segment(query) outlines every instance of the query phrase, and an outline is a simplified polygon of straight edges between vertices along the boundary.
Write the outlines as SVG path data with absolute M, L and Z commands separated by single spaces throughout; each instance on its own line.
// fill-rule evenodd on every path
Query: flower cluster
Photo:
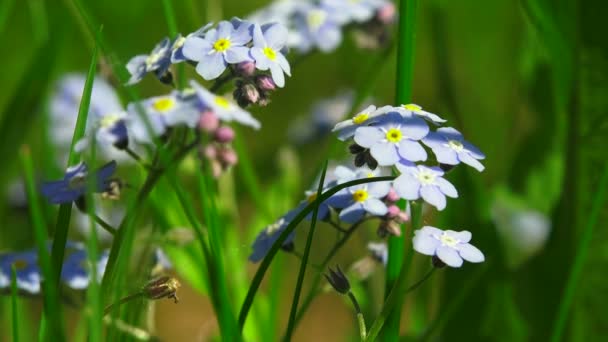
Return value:
M 20 252 L 4 253 L 0 254 L 0 291 L 5 290 L 10 288 L 11 284 L 12 267 L 14 266 L 16 275 L 16 283 L 18 291 L 31 295 L 38 295 L 41 291 L 41 281 L 43 278 L 37 250 L 29 250 Z M 97 280 L 100 281 L 104 274 L 109 254 L 109 250 L 103 250 L 99 255 L 95 265 L 91 265 L 85 246 L 78 242 L 68 241 L 66 248 L 66 256 L 63 263 L 60 279 L 62 283 L 69 288 L 76 290 L 83 290 L 88 287 L 92 279 L 91 270 L 93 266 L 97 275 Z M 152 261 L 152 269 L 170 269 L 171 265 L 167 263 L 162 250 L 157 248 L 154 253 Z
M 372 177 L 396 175 L 394 181 L 380 181 L 351 186 L 339 191 L 320 204 L 318 218 L 327 221 L 340 230 L 344 229 L 342 224 L 351 224 L 351 230 L 366 218 L 375 217 L 380 219 L 378 236 L 401 235 L 400 225 L 409 219 L 409 213 L 400 209 L 396 204 L 399 200 L 415 201 L 421 200 L 441 211 L 447 204 L 446 197 L 455 198 L 459 196 L 456 188 L 443 176 L 460 162 L 482 171 L 485 167 L 478 161 L 485 156 L 475 147 L 463 139 L 462 134 L 450 127 L 441 127 L 446 121 L 437 115 L 429 112 L 414 104 L 409 104 L 396 107 L 389 106 L 379 107 L 369 106 L 351 118 L 335 125 L 334 130 L 342 141 L 353 141 L 349 148 L 354 157 L 354 163 L 357 168 L 353 170 L 345 166 L 337 166 L 324 186 L 323 192 L 334 186 L 353 180 Z M 453 267 L 460 267 L 463 259 L 472 262 L 481 262 L 484 258 L 482 253 L 468 243 L 472 235 L 468 232 L 443 231 L 432 227 L 425 227 L 416 233 L 413 248 L 423 254 L 435 256 L 443 264 Z M 265 255 L 277 236 L 287 225 L 289 220 L 315 199 L 316 191 L 311 197 L 299 204 L 295 211 L 285 216 L 279 229 L 267 229 L 259 235 L 266 235 L 267 244 L 254 244 L 254 261 Z M 333 219 L 331 213 L 337 213 Z
M 324 52 L 329 52 L 335 50 L 343 40 L 344 31 L 351 28 L 355 33 L 356 42 L 362 47 L 369 48 L 375 48 L 387 41 L 389 32 L 388 25 L 395 20 L 395 8 L 392 2 L 385 0 L 323 0 L 319 1 L 305 0 L 278 0 L 250 15 L 247 19 L 256 22 L 278 21 L 289 29 L 289 36 L 287 42 L 287 46 L 296 50 L 300 53 L 307 53 L 314 49 Z

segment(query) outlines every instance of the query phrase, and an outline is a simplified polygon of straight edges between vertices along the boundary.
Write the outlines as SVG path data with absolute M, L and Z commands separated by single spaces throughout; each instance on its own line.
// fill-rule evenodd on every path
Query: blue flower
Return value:
M 81 244 L 76 244 L 72 250 L 64 260 L 61 275 L 61 280 L 70 288 L 78 290 L 86 289 L 89 285 L 91 278 L 90 266 L 87 252 Z M 100 280 L 103 276 L 109 252 L 106 250 L 101 253 L 95 266 L 98 280 Z
M 162 78 L 167 72 L 171 64 L 172 46 L 171 40 L 169 38 L 165 38 L 156 45 L 149 55 L 138 55 L 130 59 L 126 66 L 131 76 L 126 85 L 132 85 L 142 80 L 147 73 L 154 72 L 158 78 Z
M 235 29 L 232 23 L 227 21 L 223 21 L 218 24 L 218 28 L 209 30 L 206 34 L 204 38 L 194 36 L 186 39 L 183 48 L 183 54 L 189 59 L 198 62 L 196 70 L 205 80 L 211 80 L 220 76 L 224 71 L 228 64 L 236 64 L 250 59 L 249 54 L 249 48 L 245 45 L 251 41 L 250 24 L 244 23 Z
M 259 129 L 261 125 L 251 114 L 225 98 L 221 96 L 212 93 L 194 81 L 191 81 L 190 84 L 199 102 L 200 110 L 210 110 L 221 120 L 227 122 L 235 121 L 244 125 L 252 127 L 255 129 Z
M 14 263 L 16 270 L 16 278 L 17 288 L 30 294 L 36 294 L 40 293 L 41 272 L 38 262 L 38 256 L 36 250 L 28 251 L 13 253 L 9 253 L 0 255 L 0 288 L 6 288 L 10 287 L 11 281 L 11 268 Z
M 356 114 L 353 118 L 340 122 L 336 124 L 332 131 L 334 132 L 338 132 L 338 139 L 342 141 L 346 140 L 354 135 L 357 128 L 375 123 L 380 119 L 383 114 L 385 114 L 393 108 L 389 106 L 378 108 L 372 104 L 366 108 L 360 112 Z
M 472 167 L 481 172 L 485 168 L 478 160 L 485 158 L 485 155 L 477 148 L 465 140 L 460 132 L 453 128 L 449 127 L 439 128 L 436 132 L 432 132 L 423 139 L 423 143 L 432 149 L 439 163 L 450 165 L 456 165 L 462 162 Z
M 285 46 L 287 39 L 288 31 L 283 25 L 277 24 L 272 24 L 263 26 L 264 32 L 259 25 L 254 25 L 253 34 L 253 46 L 249 52 L 255 61 L 257 70 L 270 70 L 273 81 L 279 87 L 283 87 L 285 83 L 284 73 L 291 77 L 290 66 L 287 60 L 281 51 Z
M 339 184 L 358 179 L 376 177 L 385 176 L 390 175 L 391 171 L 387 168 L 383 167 L 379 167 L 373 170 L 372 170 L 367 167 L 362 167 L 354 169 L 341 165 L 338 165 L 334 171 L 334 175 L 336 179 L 336 183 Z
M 421 106 L 414 104 L 406 104 L 399 107 L 395 107 L 395 110 L 399 112 L 404 116 L 408 117 L 414 115 L 416 115 L 436 125 L 440 125 L 448 121 L 433 113 L 426 111 L 422 110 Z
M 102 148 L 112 146 L 119 149 L 123 149 L 127 147 L 129 142 L 126 123 L 127 113 L 124 111 L 113 113 L 108 113 L 99 118 L 97 122 L 90 128 L 85 136 L 76 144 L 75 149 L 78 153 L 84 151 L 90 144 L 90 140 L 94 135 L 98 145 L 102 147 Z
M 350 187 L 340 191 L 328 199 L 329 206 L 339 208 L 343 208 L 340 212 L 340 220 L 349 223 L 355 223 L 365 216 L 366 213 L 376 216 L 382 216 L 386 214 L 388 210 L 387 205 L 381 200 L 387 195 L 390 190 L 390 182 L 375 182 Z
M 48 182 L 42 184 L 41 193 L 53 204 L 60 204 L 73 202 L 85 194 L 87 188 L 88 168 L 85 163 L 81 163 L 68 168 L 63 180 Z M 111 181 L 110 178 L 113 174 L 116 168 L 116 162 L 112 161 L 101 167 L 95 172 L 96 184 L 94 191 L 99 193 L 107 191 Z
M 454 198 L 459 197 L 456 188 L 448 181 L 442 177 L 444 173 L 439 167 L 428 167 L 423 165 L 411 166 L 407 164 L 399 163 L 396 167 L 403 173 L 396 178 L 393 184 L 396 193 L 402 198 L 409 200 L 415 200 L 422 197 L 426 202 L 434 206 L 439 210 L 443 210 L 446 205 L 446 196 Z
M 301 52 L 305 53 L 316 47 L 325 52 L 329 52 L 335 49 L 339 45 L 342 40 L 342 36 L 341 25 L 339 15 L 336 11 L 332 11 L 325 7 L 311 4 L 303 4 L 297 10 L 294 17 L 294 21 L 296 28 L 300 34 L 300 39 L 296 47 Z
M 142 101 L 141 106 L 155 136 L 159 136 L 164 135 L 168 128 L 181 125 L 185 125 L 192 128 L 196 126 L 200 117 L 200 112 L 194 101 L 191 101 L 178 92 L 172 92 L 171 94 L 163 96 L 153 97 Z M 132 134 L 135 139 L 141 142 L 149 142 L 152 140 L 149 134 L 147 125 L 141 115 L 139 106 L 135 103 L 130 103 L 127 108 L 129 115 L 129 119 L 127 122 L 128 131 Z
M 354 139 L 359 146 L 370 149 L 371 156 L 382 166 L 390 166 L 395 164 L 402 158 L 413 162 L 426 160 L 427 154 L 418 141 L 428 135 L 429 129 L 424 120 L 416 117 L 405 118 L 396 112 L 391 112 L 383 116 L 382 120 L 373 126 L 363 127 L 356 128 Z
M 263 259 L 284 230 L 291 222 L 299 212 L 298 210 L 292 210 L 286 214 L 274 223 L 268 226 L 261 232 L 258 235 L 252 246 L 253 251 L 249 258 L 250 262 L 258 262 Z M 295 230 L 289 234 L 287 238 L 283 243 L 282 247 L 286 248 L 293 244 L 293 241 L 295 237 Z
M 196 31 L 189 34 L 188 36 L 184 37 L 180 34 L 174 40 L 172 44 L 171 51 L 171 57 L 170 59 L 172 64 L 176 64 L 187 60 L 188 58 L 183 54 L 183 50 L 184 44 L 187 39 L 191 37 L 198 37 L 202 38 L 205 34 L 213 25 L 213 23 L 208 23 Z
M 450 230 L 445 231 L 431 226 L 425 226 L 414 232 L 413 245 L 414 250 L 424 255 L 435 256 L 439 258 L 442 262 L 451 267 L 460 267 L 463 263 L 463 259 L 475 263 L 483 262 L 485 258 L 482 252 L 474 246 L 468 243 L 471 239 L 471 233 L 467 231 L 458 232 Z
M 381 0 L 322 0 L 321 3 L 337 13 L 339 13 L 341 20 L 339 20 L 345 24 L 353 22 L 362 23 L 366 22 L 372 19 L 376 11 L 380 8 L 383 3 Z

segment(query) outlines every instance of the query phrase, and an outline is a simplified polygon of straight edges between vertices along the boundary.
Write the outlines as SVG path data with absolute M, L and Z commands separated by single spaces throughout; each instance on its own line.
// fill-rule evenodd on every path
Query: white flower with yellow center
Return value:
M 433 113 L 423 110 L 422 107 L 416 104 L 405 104 L 395 108 L 399 113 L 406 117 L 411 117 L 409 116 L 415 115 L 421 117 L 426 120 L 436 125 L 440 125 L 448 121 Z
M 198 63 L 195 70 L 206 80 L 211 80 L 220 76 L 225 70 L 228 64 L 237 64 L 249 60 L 249 48 L 245 45 L 250 42 L 252 38 L 250 32 L 250 24 L 246 22 L 241 22 L 236 30 L 233 24 L 227 21 L 223 21 L 218 24 L 217 29 L 212 29 L 206 32 L 204 38 L 197 36 L 191 36 L 187 37 L 183 45 L 182 53 L 187 58 Z
M 396 192 L 401 198 L 408 200 L 416 200 L 421 198 L 439 210 L 443 210 L 446 205 L 446 196 L 454 198 L 459 197 L 456 188 L 448 181 L 442 177 L 444 173 L 439 167 L 429 167 L 422 165 L 417 166 L 406 161 L 403 161 L 396 165 L 401 174 L 394 182 L 393 185 Z
M 370 149 L 371 156 L 382 166 L 389 166 L 394 165 L 401 159 L 405 159 L 412 162 L 423 161 L 427 159 L 427 153 L 418 141 L 428 135 L 429 129 L 424 120 L 416 117 L 405 118 L 396 112 L 390 112 L 382 116 L 382 117 L 377 123 L 371 126 L 358 127 L 355 131 L 354 140 L 359 146 Z
M 429 133 L 422 141 L 426 145 L 430 147 L 435 155 L 438 162 L 443 164 L 452 165 L 456 165 L 462 162 L 472 167 L 481 172 L 485 167 L 478 160 L 484 159 L 485 155 L 477 148 L 464 139 L 461 133 L 455 129 L 450 127 L 443 127 L 434 132 Z
M 413 245 L 414 250 L 422 254 L 436 257 L 450 267 L 461 267 L 463 263 L 463 259 L 473 263 L 479 263 L 485 261 L 485 257 L 481 251 L 469 243 L 472 236 L 469 231 L 464 231 L 458 232 L 450 230 L 445 231 L 431 226 L 425 226 L 414 232 Z
M 383 182 L 376 182 L 353 186 L 342 190 L 328 199 L 327 203 L 332 207 L 339 208 L 343 208 L 340 212 L 340 220 L 349 223 L 354 223 L 360 220 L 367 214 L 378 216 L 382 216 L 386 214 L 388 209 L 383 200 L 390 190 L 390 182 L 387 181 Z M 358 173 L 359 178 L 368 178 L 367 174 Z
M 212 93 L 203 87 L 195 81 L 191 81 L 190 84 L 202 106 L 202 107 L 207 108 L 214 112 L 220 120 L 227 122 L 235 121 L 242 124 L 258 129 L 261 127 L 260 123 L 249 113 L 224 97 Z
M 287 60 L 281 51 L 284 48 L 287 41 L 288 33 L 287 29 L 282 24 L 276 24 L 266 25 L 262 27 L 256 24 L 253 30 L 253 46 L 251 49 L 251 55 L 254 59 L 256 64 L 256 68 L 260 70 L 270 70 L 271 75 L 275 84 L 279 87 L 283 87 L 285 83 L 284 73 L 291 77 L 290 66 Z

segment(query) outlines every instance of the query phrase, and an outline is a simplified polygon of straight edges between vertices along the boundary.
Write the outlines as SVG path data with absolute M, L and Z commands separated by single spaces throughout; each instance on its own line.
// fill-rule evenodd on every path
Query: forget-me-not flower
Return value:
M 483 262 L 486 259 L 481 251 L 469 243 L 471 239 L 471 233 L 467 231 L 458 232 L 450 230 L 445 231 L 431 226 L 425 226 L 421 229 L 414 232 L 413 245 L 414 250 L 424 255 L 435 256 L 439 258 L 442 262 L 451 267 L 460 267 L 463 263 L 463 259 L 470 262 L 477 263 Z
M 472 167 L 481 172 L 485 168 L 478 160 L 484 159 L 485 155 L 476 147 L 469 142 L 465 141 L 461 133 L 455 129 L 450 127 L 439 128 L 436 132 L 431 132 L 422 140 L 424 144 L 430 147 L 435 155 L 438 162 L 443 164 L 452 165 L 456 165 L 462 162 Z
M 232 23 L 227 21 L 223 21 L 218 24 L 217 29 L 211 29 L 205 33 L 204 38 L 193 36 L 186 39 L 183 48 L 183 52 L 184 56 L 191 60 L 198 62 L 195 70 L 206 80 L 211 80 L 220 76 L 224 71 L 228 64 L 236 64 L 245 61 L 250 60 L 249 54 L 249 48 L 245 45 L 252 40 L 249 23 L 243 23 L 236 30 Z
M 194 90 L 200 106 L 201 111 L 205 109 L 211 110 L 220 120 L 227 122 L 235 121 L 242 124 L 258 129 L 261 127 L 260 123 L 251 114 L 230 101 L 224 97 L 212 93 L 193 80 L 189 83 Z
M 78 164 L 68 168 L 62 180 L 43 183 L 41 189 L 42 194 L 53 204 L 60 204 L 73 202 L 78 199 L 86 193 L 88 185 L 88 169 L 87 165 L 83 163 Z M 95 173 L 96 182 L 94 192 L 103 192 L 107 191 L 113 174 L 116 168 L 116 162 L 112 161 L 98 169 Z
M 335 49 L 339 45 L 342 40 L 342 36 L 341 25 L 339 15 L 336 11 L 332 11 L 323 6 L 305 3 L 298 7 L 294 16 L 294 20 L 296 29 L 300 34 L 301 38 L 295 47 L 301 52 L 307 52 L 315 47 L 324 52 L 329 52 Z
M 371 156 L 382 166 L 388 166 L 396 164 L 402 158 L 413 162 L 426 160 L 427 154 L 423 147 L 420 145 L 419 140 L 425 137 L 429 131 L 428 125 L 422 119 L 415 117 L 404 118 L 399 113 L 391 112 L 382 117 L 382 119 L 375 126 L 360 127 L 356 129 L 354 139 L 359 146 L 370 149 Z
M 127 113 L 124 111 L 113 113 L 108 113 L 99 118 L 98 121 L 92 124 L 85 137 L 76 144 L 75 149 L 78 153 L 84 150 L 90 145 L 90 140 L 94 136 L 99 146 L 106 147 L 112 146 L 119 149 L 123 149 L 127 147 L 129 142 L 126 123 Z
M 77 244 L 75 248 L 67 255 L 63 263 L 61 275 L 61 280 L 69 287 L 76 290 L 86 289 L 90 283 L 92 274 L 87 252 L 83 245 Z M 95 266 L 96 275 L 98 280 L 102 279 L 105 268 L 109 251 L 106 250 L 101 252 Z
M 329 206 L 339 208 L 343 208 L 340 212 L 340 220 L 349 223 L 354 223 L 364 217 L 366 213 L 376 216 L 382 216 L 386 214 L 388 210 L 387 206 L 382 200 L 388 193 L 390 189 L 390 182 L 374 182 L 353 186 L 340 191 L 328 199 Z
M 271 75 L 274 82 L 278 87 L 283 87 L 285 83 L 284 73 L 291 76 L 289 63 L 281 51 L 285 47 L 288 31 L 283 25 L 277 23 L 263 26 L 255 24 L 253 30 L 253 44 L 250 53 L 255 61 L 256 68 L 260 70 L 270 70 Z
M 376 11 L 380 8 L 383 3 L 383 0 L 322 0 L 321 3 L 330 9 L 340 14 L 341 23 L 348 24 L 352 22 L 361 23 L 366 22 L 373 18 Z
M 150 72 L 154 72 L 158 78 L 162 78 L 166 73 L 171 64 L 172 47 L 172 43 L 169 38 L 165 38 L 156 45 L 149 55 L 138 55 L 134 57 L 127 63 L 126 67 L 131 76 L 126 85 L 132 85 L 141 81 L 146 74 Z
M 395 110 L 399 112 L 404 116 L 408 117 L 412 115 L 416 115 L 421 117 L 430 122 L 436 125 L 440 125 L 448 121 L 433 113 L 423 110 L 422 107 L 416 104 L 406 104 L 395 108 Z
M 258 235 L 252 246 L 253 250 L 248 259 L 252 262 L 258 262 L 263 259 L 285 229 L 291 222 L 299 212 L 298 210 L 292 210 L 279 219 L 274 223 L 268 226 L 262 231 Z M 291 245 L 295 237 L 295 230 L 289 234 L 287 238 L 283 243 L 282 247 L 287 247 Z
M 191 37 L 198 37 L 203 38 L 205 34 L 213 25 L 213 23 L 208 23 L 197 30 L 189 34 L 185 37 L 180 34 L 174 40 L 172 44 L 171 51 L 171 63 L 176 64 L 188 60 L 188 58 L 183 54 L 183 50 L 184 44 L 187 39 Z
M 387 106 L 379 108 L 373 105 L 371 105 L 366 108 L 351 118 L 337 123 L 334 127 L 332 131 L 334 132 L 338 132 L 338 140 L 344 141 L 354 135 L 357 128 L 369 125 L 375 123 L 381 116 L 381 115 L 386 113 L 393 107 Z
M 458 197 L 457 190 L 450 182 L 443 178 L 444 171 L 437 167 L 429 167 L 422 165 L 413 165 L 400 163 L 396 165 L 401 173 L 394 181 L 393 186 L 397 194 L 402 198 L 409 200 L 414 200 L 422 198 L 428 203 L 434 206 L 439 210 L 443 210 L 446 205 L 446 196 L 454 198 Z
M 1 254 L 0 257 L 0 289 L 10 287 L 11 281 L 11 272 L 12 265 L 15 265 L 16 273 L 16 283 L 18 289 L 31 294 L 36 294 L 40 293 L 41 272 L 38 262 L 38 256 L 35 250 L 21 252 Z
M 150 142 L 152 139 L 149 134 L 147 125 L 141 115 L 144 114 L 155 136 L 160 136 L 164 134 L 169 127 L 184 125 L 194 128 L 198 122 L 200 117 L 200 112 L 195 103 L 184 98 L 184 96 L 178 92 L 172 92 L 171 94 L 163 96 L 154 97 L 141 101 L 139 105 L 135 103 L 130 103 L 127 108 L 129 115 L 129 119 L 127 122 L 128 131 L 132 134 L 135 139 L 141 142 Z M 140 105 L 144 112 L 140 114 Z

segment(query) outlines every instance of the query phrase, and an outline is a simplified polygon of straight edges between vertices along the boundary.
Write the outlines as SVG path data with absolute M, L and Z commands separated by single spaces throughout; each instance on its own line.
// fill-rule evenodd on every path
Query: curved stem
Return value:
M 94 218 L 96 223 L 98 224 L 105 230 L 109 233 L 114 236 L 115 235 L 117 231 L 116 228 L 115 228 L 100 217 L 96 214 L 94 214 Z
M 111 304 L 104 309 L 103 315 L 105 316 L 109 314 L 114 308 L 123 304 L 139 298 L 143 296 L 143 292 L 140 291 L 129 295 L 120 299 L 119 301 L 112 304 Z

